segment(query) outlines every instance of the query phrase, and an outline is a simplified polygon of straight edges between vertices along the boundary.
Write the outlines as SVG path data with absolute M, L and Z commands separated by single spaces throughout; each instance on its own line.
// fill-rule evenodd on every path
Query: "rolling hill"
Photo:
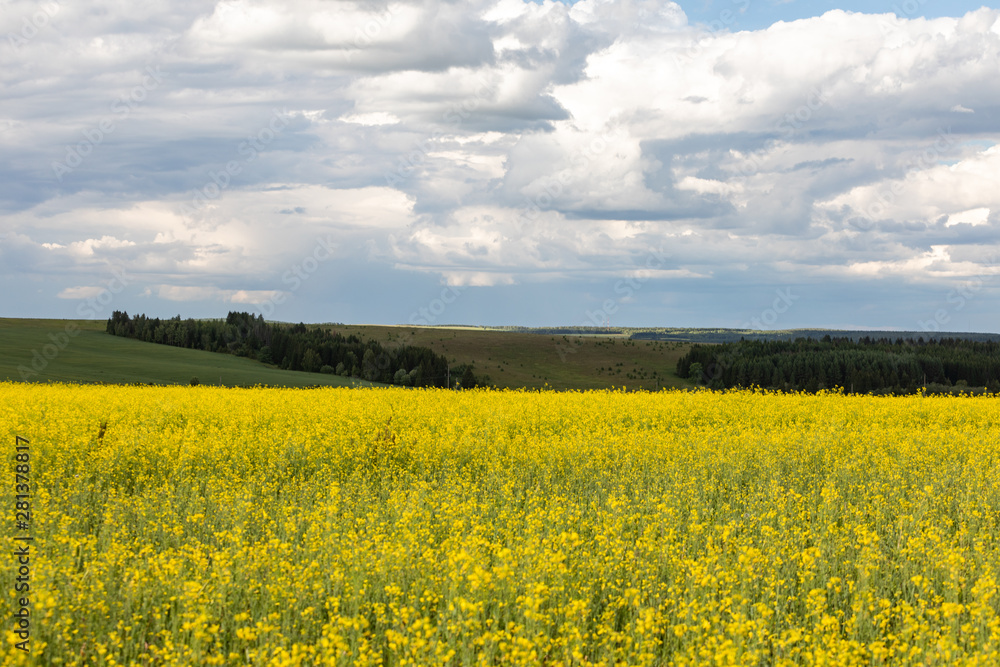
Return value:
M 694 384 L 675 375 L 676 362 L 689 346 L 679 342 L 631 341 L 619 335 L 567 336 L 488 330 L 471 327 L 435 327 L 333 325 L 339 333 L 377 340 L 385 345 L 421 345 L 446 356 L 454 365 L 473 363 L 477 376 L 487 376 L 491 386 L 510 388 L 594 389 L 612 387 L 654 390 L 665 387 L 688 387 Z M 0 319 L 0 380 L 178 384 L 189 384 L 194 376 L 203 384 L 230 386 L 261 384 L 296 387 L 319 385 L 367 386 L 372 383 L 333 375 L 287 371 L 244 358 L 137 341 L 105 334 L 105 321 L 85 320 Z
M 325 374 L 285 371 L 244 358 L 131 340 L 105 334 L 105 321 L 88 320 L 0 319 L 0 380 L 43 382 L 50 381 L 120 383 L 189 384 L 195 376 L 200 383 L 227 386 L 248 386 L 256 384 L 295 387 L 319 385 L 346 386 L 371 386 L 367 382 Z

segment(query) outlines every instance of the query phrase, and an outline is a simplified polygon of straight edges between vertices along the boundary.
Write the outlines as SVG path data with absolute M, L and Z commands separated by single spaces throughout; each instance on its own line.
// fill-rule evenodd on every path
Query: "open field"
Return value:
M 694 386 L 690 381 L 675 376 L 676 362 L 689 346 L 678 342 L 630 341 L 614 336 L 552 336 L 484 330 L 470 327 L 440 328 L 351 325 L 335 325 L 336 332 L 377 340 L 384 345 L 406 343 L 427 347 L 445 356 L 454 364 L 475 363 L 475 373 L 488 375 L 493 386 L 508 388 L 594 389 L 623 386 L 647 389 Z M 187 384 L 196 376 L 202 384 L 296 386 L 326 385 L 371 386 L 362 380 L 315 373 L 290 372 L 235 356 L 166 346 L 107 335 L 104 321 L 0 319 L 0 379 L 23 380 L 19 367 L 31 370 L 30 381 Z M 51 360 L 33 355 L 54 342 L 49 336 L 64 337 L 67 324 L 79 327 L 79 333 Z M 44 368 L 34 373 L 33 361 Z
M 652 390 L 677 387 L 694 387 L 691 381 L 676 377 L 675 370 L 677 361 L 690 347 L 680 342 L 630 341 L 617 335 L 547 335 L 466 328 L 452 328 L 389 326 L 336 325 L 334 329 L 346 335 L 355 334 L 362 338 L 373 338 L 385 344 L 404 343 L 428 347 L 455 363 L 475 363 L 475 373 L 489 375 L 492 385 L 502 388 L 519 388 L 596 389 L 622 386 Z
M 941 331 L 802 329 L 777 330 L 759 329 L 728 329 L 661 327 L 621 327 L 611 329 L 605 333 L 635 340 L 654 340 L 687 343 L 703 343 L 714 344 L 747 340 L 795 340 L 801 338 L 821 339 L 826 336 L 834 338 L 844 338 L 856 341 L 865 338 L 875 339 L 886 338 L 890 340 L 911 338 L 915 340 L 919 338 L 926 340 L 955 339 L 978 341 L 1000 341 L 1000 334 L 994 333 L 955 332 Z M 574 328 L 539 328 L 501 327 L 506 331 L 539 334 L 571 334 Z M 601 333 L 597 329 L 580 329 L 589 335 Z
M 0 665 L 621 665 L 996 665 L 1000 660 L 1000 405 L 996 399 L 689 392 L 520 392 L 377 389 L 227 389 L 212 387 L 128 387 L 0 383 L 0 430 L 15 467 L 0 493 L 11 514 L 0 547 L 10 555 L 30 537 L 27 573 L 17 573 L 12 556 L 0 571 L 0 583 L 11 605 L 16 576 L 27 576 L 29 654 L 16 649 L 15 624 L 6 627 Z M 14 526 L 15 492 L 29 495 L 30 517 Z
M 14 380 L 124 383 L 189 384 L 194 376 L 202 383 L 229 386 L 248 386 L 256 384 L 296 387 L 316 385 L 345 386 L 371 386 L 367 382 L 323 374 L 309 374 L 285 371 L 250 360 L 229 355 L 185 349 L 115 337 L 104 333 L 105 322 L 92 320 L 0 319 L 0 379 Z M 75 327 L 76 335 L 67 333 L 67 325 Z M 54 355 L 52 359 L 45 358 L 46 352 Z M 23 376 L 23 368 L 30 372 Z

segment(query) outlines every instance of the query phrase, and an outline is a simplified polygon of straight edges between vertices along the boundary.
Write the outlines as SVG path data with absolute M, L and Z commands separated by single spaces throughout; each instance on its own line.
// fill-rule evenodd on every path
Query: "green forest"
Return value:
M 931 393 L 956 393 L 960 391 L 1000 392 L 1000 343 L 992 341 L 975 341 L 952 338 L 926 340 L 877 338 L 864 337 L 856 340 L 826 336 L 821 339 L 801 338 L 794 340 L 746 340 L 718 345 L 695 344 L 677 363 L 677 373 L 712 388 L 757 387 L 787 391 L 813 391 L 840 388 L 849 393 L 911 394 L 922 390 Z
M 178 316 L 169 319 L 147 318 L 144 314 L 130 317 L 127 312 L 115 311 L 107 322 L 106 333 L 148 342 L 246 357 L 287 370 L 336 374 L 385 384 L 446 387 L 457 382 L 464 388 L 477 386 L 477 379 L 470 365 L 449 368 L 448 359 L 427 348 L 405 345 L 385 347 L 373 340 L 364 341 L 354 335 L 344 336 L 328 328 L 298 324 L 267 323 L 262 316 L 243 312 L 230 312 L 225 320 L 183 320 Z

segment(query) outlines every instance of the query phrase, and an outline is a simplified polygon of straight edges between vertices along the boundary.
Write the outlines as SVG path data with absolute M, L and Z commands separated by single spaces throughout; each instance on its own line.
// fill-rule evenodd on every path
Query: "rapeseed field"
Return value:
M 562 393 L 380 389 L 247 389 L 0 384 L 0 430 L 9 463 L 1 494 L 6 511 L 0 577 L 8 610 L 24 595 L 30 596 L 30 649 L 23 652 L 11 614 L 5 615 L 1 665 L 1000 665 L 1000 400 L 993 398 L 877 397 L 740 392 Z M 16 465 L 30 478 L 31 521 L 15 527 Z M 18 550 L 30 534 L 30 592 L 15 594 Z M 30 457 L 15 458 L 16 437 L 30 441 Z

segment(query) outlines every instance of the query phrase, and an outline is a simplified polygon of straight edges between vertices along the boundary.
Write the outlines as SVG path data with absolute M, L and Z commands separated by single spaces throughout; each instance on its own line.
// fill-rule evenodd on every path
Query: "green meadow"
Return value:
M 326 374 L 286 371 L 232 355 L 193 350 L 126 339 L 104 333 L 105 321 L 91 320 L 14 319 L 0 318 L 0 380 L 43 382 L 97 382 L 127 384 L 190 384 L 195 377 L 201 385 L 248 386 L 259 384 L 294 387 L 321 385 L 342 386 L 372 386 L 368 382 Z
M 351 325 L 333 325 L 339 333 L 373 339 L 386 346 L 405 344 L 424 346 L 446 356 L 453 365 L 473 364 L 476 376 L 488 376 L 490 385 L 504 388 L 555 389 L 570 390 L 621 387 L 650 390 L 693 386 L 689 380 L 675 376 L 676 361 L 688 348 L 686 343 L 654 341 L 634 341 L 620 335 L 555 335 L 500 331 L 476 328 Z M 347 386 L 371 386 L 365 381 L 328 374 L 287 371 L 246 358 L 145 342 L 107 335 L 104 320 L 0 319 L 0 380 L 43 382 L 190 384 L 195 377 L 200 384 L 230 386 L 263 385 L 297 387 L 320 385 Z

